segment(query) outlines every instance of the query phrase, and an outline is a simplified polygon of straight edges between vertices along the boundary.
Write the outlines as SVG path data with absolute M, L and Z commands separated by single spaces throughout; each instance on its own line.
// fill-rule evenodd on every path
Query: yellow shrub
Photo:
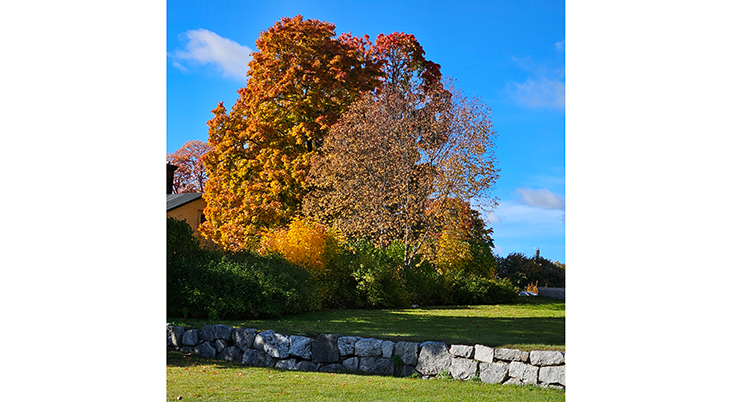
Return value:
M 261 238 L 261 253 L 276 252 L 282 255 L 290 262 L 316 273 L 321 273 L 334 256 L 337 248 L 337 242 L 335 237 L 323 224 L 295 218 L 287 228 L 282 228 L 267 232 Z

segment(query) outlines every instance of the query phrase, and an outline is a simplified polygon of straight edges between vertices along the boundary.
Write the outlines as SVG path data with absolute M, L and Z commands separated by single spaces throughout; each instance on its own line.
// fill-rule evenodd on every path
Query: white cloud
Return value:
M 532 74 L 524 83 L 514 82 L 507 83 L 506 92 L 513 100 L 524 106 L 534 108 L 542 108 L 565 109 L 565 67 L 553 68 L 543 65 L 537 65 L 530 57 L 519 58 L 511 55 L 511 59 L 518 67 Z M 554 44 L 557 46 L 564 46 L 564 41 Z
M 547 189 L 539 189 L 521 188 L 516 190 L 521 196 L 521 200 L 522 204 L 533 207 L 546 209 L 561 210 L 565 210 L 565 204 L 564 197 L 559 197 Z
M 183 72 L 187 72 L 188 71 L 186 67 L 185 67 L 179 63 L 175 61 L 173 61 L 172 65 L 177 68 L 181 71 Z
M 511 202 L 502 203 L 492 212 L 497 218 L 496 222 L 498 222 L 502 225 L 507 224 L 523 223 L 533 225 L 552 225 L 559 226 L 561 222 L 561 211 L 552 209 L 542 208 Z
M 561 40 L 563 41 L 556 42 L 555 45 L 556 50 L 561 51 L 565 51 L 565 40 Z
M 493 212 L 489 212 L 484 216 L 484 220 L 489 223 L 495 223 L 500 221 L 500 218 Z
M 513 82 L 509 84 L 508 90 L 511 97 L 524 106 L 535 108 L 540 107 L 544 107 L 558 109 L 565 109 L 565 83 L 560 80 L 552 80 L 543 76 L 535 79 L 529 78 L 523 83 Z
M 241 81 L 246 80 L 247 65 L 250 60 L 251 49 L 206 29 L 188 30 L 179 36 L 184 40 L 188 40 L 183 49 L 177 50 L 170 55 L 175 59 L 196 65 L 212 65 L 216 68 L 225 76 Z M 182 64 L 175 61 L 175 66 L 182 71 L 186 71 L 186 67 Z

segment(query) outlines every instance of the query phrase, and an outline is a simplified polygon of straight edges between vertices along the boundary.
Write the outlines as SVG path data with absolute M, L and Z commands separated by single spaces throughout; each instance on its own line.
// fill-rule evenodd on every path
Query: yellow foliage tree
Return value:
M 327 265 L 335 255 L 338 247 L 336 236 L 322 224 L 299 218 L 294 218 L 287 228 L 279 228 L 267 231 L 262 235 L 260 253 L 276 252 L 284 256 L 287 260 L 312 272 L 318 274 L 322 273 Z
M 493 242 L 491 237 L 492 229 L 486 226 L 478 211 L 471 208 L 470 203 L 455 198 L 446 200 L 439 210 L 433 212 L 439 222 L 440 232 L 425 247 L 425 257 L 432 262 L 441 274 L 452 272 L 491 278 L 494 274 L 496 262 L 492 250 Z

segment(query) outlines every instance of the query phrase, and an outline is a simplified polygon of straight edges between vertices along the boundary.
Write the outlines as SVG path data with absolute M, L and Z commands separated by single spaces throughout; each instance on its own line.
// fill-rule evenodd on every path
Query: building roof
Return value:
M 174 209 L 191 202 L 201 198 L 203 193 L 181 193 L 179 194 L 167 194 L 167 211 Z

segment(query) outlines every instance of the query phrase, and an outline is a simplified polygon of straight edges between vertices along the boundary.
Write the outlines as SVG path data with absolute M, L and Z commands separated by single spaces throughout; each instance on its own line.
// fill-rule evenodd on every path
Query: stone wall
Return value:
M 538 295 L 541 296 L 549 297 L 554 298 L 565 300 L 565 288 L 540 288 L 542 287 L 538 288 Z
M 235 328 L 222 324 L 208 325 L 200 329 L 187 330 L 183 327 L 167 324 L 167 349 L 196 354 L 207 358 L 230 361 L 256 367 L 273 367 L 290 370 L 329 372 L 344 372 L 403 377 L 416 376 L 423 378 L 447 376 L 462 380 L 477 378 L 486 383 L 526 385 L 560 388 L 565 388 L 565 353 L 557 351 L 534 351 L 528 352 L 512 349 L 493 348 L 482 345 L 447 345 L 441 342 L 405 342 L 329 334 L 321 334 L 315 339 L 300 335 L 284 335 L 268 330 L 260 332 L 251 328 Z

